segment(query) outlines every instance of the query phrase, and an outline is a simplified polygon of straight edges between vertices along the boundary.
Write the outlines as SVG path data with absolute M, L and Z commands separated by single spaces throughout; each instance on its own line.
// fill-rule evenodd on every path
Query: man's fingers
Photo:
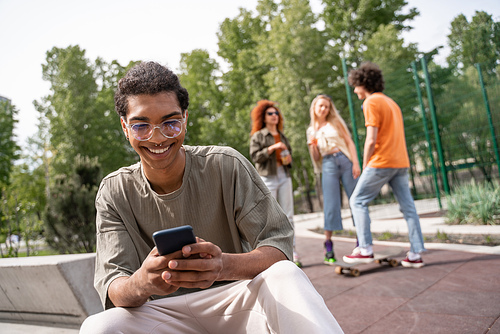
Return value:
M 206 258 L 200 258 L 198 259 L 192 259 L 180 260 L 174 259 L 168 262 L 168 268 L 178 271 L 201 271 L 199 272 L 210 271 L 216 269 L 213 262 Z
M 182 253 L 183 257 L 188 257 L 192 255 L 198 255 L 202 258 L 208 256 L 206 255 L 211 255 L 212 257 L 216 257 L 221 255 L 222 253 L 220 249 L 220 248 L 209 242 L 198 242 L 198 243 L 185 246 L 182 249 Z

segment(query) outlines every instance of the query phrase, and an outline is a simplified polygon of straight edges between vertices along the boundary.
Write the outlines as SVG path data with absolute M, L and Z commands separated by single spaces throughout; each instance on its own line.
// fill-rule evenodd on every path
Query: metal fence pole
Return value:
M 493 124 L 488 96 L 486 91 L 483 79 L 481 68 L 479 63 L 475 64 L 476 69 L 477 68 L 479 79 L 485 106 L 489 124 L 491 135 L 493 142 L 493 146 L 495 154 L 498 170 L 499 176 L 500 174 L 500 158 L 499 151 L 496 138 L 495 129 Z
M 345 84 L 348 103 L 351 120 L 353 129 L 352 128 L 353 134 L 352 134 L 357 151 L 358 159 L 360 166 L 363 166 L 361 151 L 359 145 L 357 127 L 353 104 L 352 99 L 351 89 L 348 83 L 348 74 L 346 61 L 343 57 L 342 60 L 342 66 L 344 74 L 344 78 Z
M 438 200 L 439 208 L 442 209 L 442 204 L 441 202 L 439 186 L 437 176 L 437 171 L 436 171 L 432 148 L 427 122 L 425 111 L 418 75 L 416 61 L 413 61 L 411 65 L 412 65 L 417 94 L 422 114 L 422 118 L 425 136 L 427 143 L 429 156 L 431 161 L 431 169 L 435 186 L 436 196 Z
M 440 168 L 443 180 L 443 185 L 445 193 L 449 196 L 450 192 L 448 182 L 447 173 L 442 149 L 441 140 L 437 119 L 432 91 L 429 75 L 426 62 L 425 57 L 422 57 L 421 60 L 422 67 L 424 74 L 429 105 L 430 112 L 436 140 L 437 151 L 440 163 Z

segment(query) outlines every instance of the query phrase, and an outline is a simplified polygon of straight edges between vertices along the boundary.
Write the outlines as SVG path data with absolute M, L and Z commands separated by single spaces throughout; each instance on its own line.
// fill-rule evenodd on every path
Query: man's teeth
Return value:
M 168 151 L 168 150 L 170 146 L 163 148 L 149 148 L 150 151 L 156 154 L 160 154 L 165 152 Z

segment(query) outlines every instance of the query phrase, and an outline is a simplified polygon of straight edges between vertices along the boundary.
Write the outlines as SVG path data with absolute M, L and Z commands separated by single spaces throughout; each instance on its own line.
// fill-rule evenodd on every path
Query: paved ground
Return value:
M 374 334 L 401 333 L 500 333 L 500 256 L 496 255 L 444 250 L 429 250 L 424 257 L 425 267 L 418 269 L 385 266 L 370 264 L 358 266 L 361 271 L 360 277 L 354 277 L 334 274 L 334 268 L 322 264 L 322 239 L 301 237 L 297 241 L 297 247 L 302 257 L 303 269 L 323 298 L 345 333 L 370 333 Z M 354 246 L 354 242 L 335 240 L 335 250 L 337 254 L 348 254 Z M 387 245 L 375 245 L 375 251 L 387 247 Z
M 357 277 L 335 275 L 334 266 L 323 265 L 323 237 L 309 230 L 323 226 L 323 215 L 316 213 L 296 216 L 296 244 L 306 273 L 319 292 L 345 332 L 373 334 L 400 333 L 500 333 L 500 247 L 476 246 L 445 244 L 426 244 L 427 251 L 424 256 L 425 267 L 418 269 L 404 268 L 400 266 L 395 268 L 374 264 L 360 265 L 361 275 Z M 422 217 L 421 224 L 424 233 L 435 233 L 439 231 L 447 233 L 493 234 L 500 235 L 500 226 L 447 226 L 442 218 L 425 214 L 437 211 L 435 201 L 418 201 L 417 208 Z M 377 232 L 391 232 L 406 233 L 406 224 L 394 205 L 372 210 L 372 231 Z M 0 333 L 37 333 L 76 334 L 79 330 L 10 324 L 0 324 Z M 350 252 L 354 247 L 354 239 L 335 238 L 335 252 L 339 257 Z M 374 251 L 388 247 L 399 246 L 409 250 L 409 243 L 375 242 Z M 348 212 L 344 212 L 344 228 L 354 229 Z M 403 259 L 403 252 L 398 259 Z
M 297 248 L 304 266 L 303 269 L 321 295 L 343 329 L 347 333 L 385 334 L 390 333 L 500 333 L 500 246 L 495 247 L 448 244 L 426 244 L 427 251 L 423 257 L 426 266 L 418 269 L 369 264 L 359 266 L 362 275 L 355 277 L 335 274 L 334 267 L 323 265 L 323 237 L 309 230 L 322 226 L 324 220 L 321 214 L 300 215 L 296 220 Z M 421 218 L 422 230 L 426 233 L 434 233 L 438 230 L 447 233 L 500 235 L 500 226 L 449 226 L 444 223 L 444 219 L 430 215 L 423 215 L 431 218 Z M 393 210 L 391 214 L 373 212 L 372 230 L 379 232 L 389 231 L 403 233 L 407 233 L 406 223 L 399 213 Z M 350 253 L 355 246 L 355 239 L 335 238 L 334 247 L 337 258 Z M 399 246 L 409 251 L 409 243 L 375 242 L 375 251 L 389 247 Z M 354 228 L 348 213 L 344 213 L 344 227 L 348 229 Z M 419 213 L 432 208 L 421 202 Z M 397 259 L 402 260 L 405 255 L 404 251 Z

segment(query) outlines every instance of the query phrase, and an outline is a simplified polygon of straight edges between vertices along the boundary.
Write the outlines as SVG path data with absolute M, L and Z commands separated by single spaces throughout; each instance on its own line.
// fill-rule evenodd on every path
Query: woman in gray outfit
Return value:
M 287 138 L 283 133 L 283 115 L 273 101 L 266 100 L 260 100 L 251 112 L 252 124 L 250 150 L 250 155 L 260 176 L 280 205 L 292 225 L 294 212 L 293 197 L 293 189 L 291 176 L 290 172 L 292 159 L 291 154 L 292 150 Z M 294 246 L 294 261 L 297 265 L 301 266 L 299 259 Z

